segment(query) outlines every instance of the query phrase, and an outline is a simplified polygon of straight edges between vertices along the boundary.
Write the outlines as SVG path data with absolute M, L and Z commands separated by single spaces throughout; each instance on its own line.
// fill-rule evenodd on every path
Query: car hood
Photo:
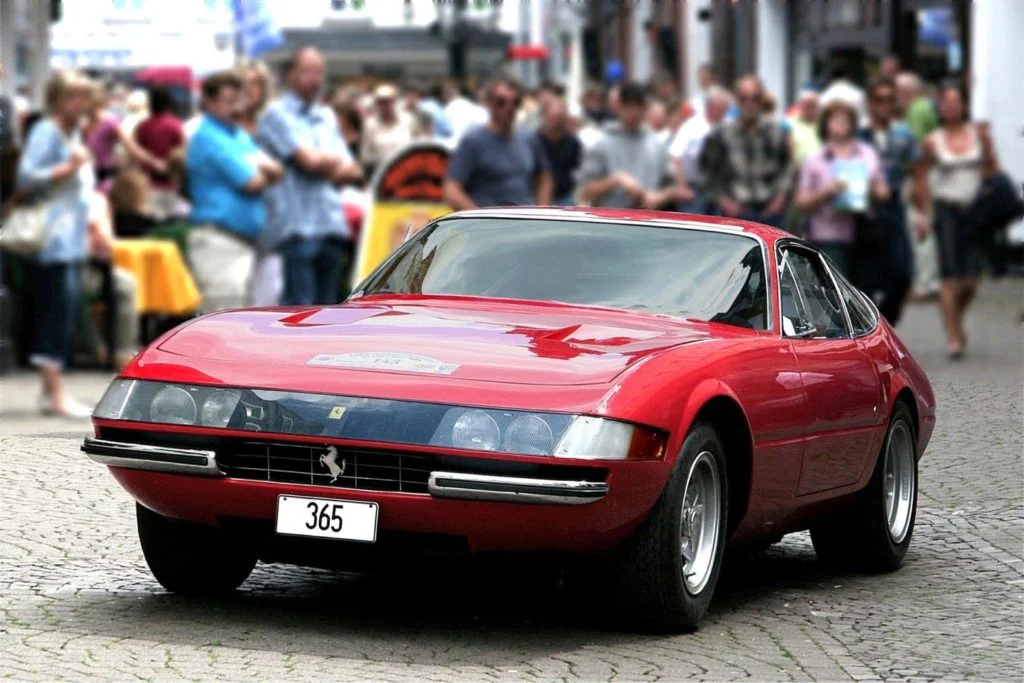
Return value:
M 666 348 L 711 338 L 710 325 L 662 316 L 543 302 L 527 302 L 459 297 L 371 297 L 332 307 L 247 309 L 213 314 L 187 325 L 160 343 L 160 351 L 196 359 L 273 366 L 277 372 L 290 366 L 313 366 L 327 372 L 367 372 L 449 376 L 455 379 L 533 385 L 574 385 L 607 383 L 633 365 Z

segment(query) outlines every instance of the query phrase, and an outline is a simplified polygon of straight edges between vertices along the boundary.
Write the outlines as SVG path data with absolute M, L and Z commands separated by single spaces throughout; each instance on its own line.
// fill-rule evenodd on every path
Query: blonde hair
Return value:
M 144 213 L 148 204 L 149 180 L 143 171 L 135 167 L 128 167 L 117 174 L 109 191 L 108 195 L 114 214 L 125 213 Z
M 247 79 L 250 74 L 255 74 L 259 79 L 263 93 L 263 98 L 259 105 L 258 114 L 273 97 L 273 82 L 271 74 L 265 63 L 260 61 L 252 61 L 243 70 L 243 76 Z M 247 85 L 247 82 L 243 82 L 243 86 Z
M 96 108 L 100 106 L 105 105 L 108 97 L 107 91 L 99 81 L 91 79 L 88 79 L 87 88 L 88 86 L 88 94 L 90 102 L 90 108 Z
M 93 81 L 80 72 L 73 70 L 60 70 L 53 73 L 46 86 L 44 96 L 47 113 L 53 114 L 64 99 L 73 94 L 84 94 L 91 98 L 93 94 Z

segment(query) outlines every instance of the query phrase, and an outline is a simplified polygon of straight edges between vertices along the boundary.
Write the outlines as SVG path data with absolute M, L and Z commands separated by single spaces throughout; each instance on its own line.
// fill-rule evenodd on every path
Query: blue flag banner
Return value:
M 239 37 L 242 50 L 247 57 L 254 58 L 281 45 L 283 41 L 283 34 L 274 19 L 266 0 L 232 0 L 232 8 L 236 33 Z

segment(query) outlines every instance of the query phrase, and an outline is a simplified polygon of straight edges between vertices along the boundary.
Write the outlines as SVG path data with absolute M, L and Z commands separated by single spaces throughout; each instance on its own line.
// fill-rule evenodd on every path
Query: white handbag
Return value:
M 45 246 L 50 235 L 49 216 L 54 194 L 62 183 L 58 182 L 45 190 L 30 204 L 16 205 L 9 217 L 0 226 L 0 249 L 23 256 L 31 256 L 39 253 Z M 61 131 L 62 142 L 71 150 L 77 143 Z
M 35 203 L 16 207 L 0 228 L 0 249 L 19 255 L 33 255 L 39 253 L 45 245 L 48 236 L 47 221 L 50 206 L 50 202 L 44 199 Z

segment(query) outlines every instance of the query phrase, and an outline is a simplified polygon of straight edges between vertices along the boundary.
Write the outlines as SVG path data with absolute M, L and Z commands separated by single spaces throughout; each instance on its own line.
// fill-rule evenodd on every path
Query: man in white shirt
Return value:
M 443 84 L 444 108 L 444 114 L 452 128 L 452 141 L 457 142 L 466 131 L 476 126 L 488 124 L 490 117 L 487 109 L 465 97 L 462 92 L 457 81 L 450 79 Z
M 697 111 L 682 124 L 670 144 L 669 153 L 681 195 L 680 210 L 689 213 L 705 213 L 707 209 L 706 201 L 701 195 L 701 182 L 698 159 L 705 139 L 715 125 L 724 119 L 732 101 L 727 90 L 718 86 L 710 86 L 704 96 L 704 109 Z
M 699 66 L 697 78 L 698 86 L 698 90 L 691 98 L 690 103 L 695 112 L 702 113 L 705 111 L 707 93 L 712 87 L 716 87 L 718 83 L 718 78 L 715 69 L 711 63 L 704 63 Z
M 392 84 L 381 84 L 374 90 L 375 113 L 365 123 L 361 142 L 360 159 L 368 174 L 379 165 L 410 144 L 413 140 L 414 120 L 410 114 L 397 106 L 398 91 Z

